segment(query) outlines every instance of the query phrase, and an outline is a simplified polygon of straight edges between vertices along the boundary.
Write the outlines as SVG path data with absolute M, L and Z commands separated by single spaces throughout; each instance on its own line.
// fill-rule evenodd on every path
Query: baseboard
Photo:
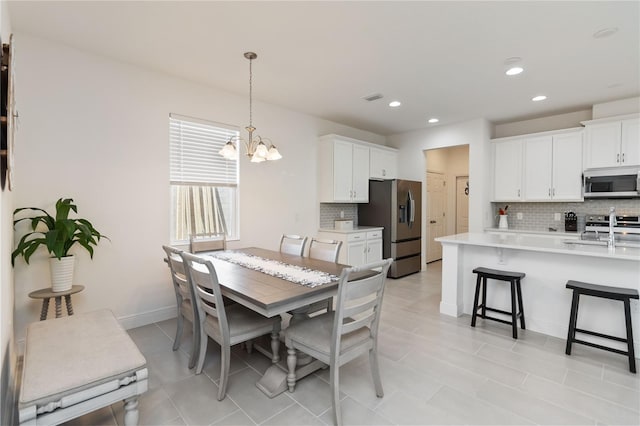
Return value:
M 131 315 L 123 316 L 117 318 L 122 326 L 126 329 L 130 329 L 139 327 L 157 322 L 175 318 L 177 314 L 175 305 L 170 306 L 154 310 Z

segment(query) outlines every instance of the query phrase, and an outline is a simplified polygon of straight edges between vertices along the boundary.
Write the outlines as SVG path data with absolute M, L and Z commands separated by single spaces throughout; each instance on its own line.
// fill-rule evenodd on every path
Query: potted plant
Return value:
M 70 211 L 77 213 L 77 208 L 71 198 L 60 199 L 55 204 L 56 212 L 54 217 L 42 209 L 34 207 L 17 208 L 14 212 L 14 226 L 23 221 L 30 221 L 30 232 L 21 237 L 17 246 L 12 253 L 12 266 L 18 256 L 22 256 L 27 264 L 34 253 L 40 246 L 44 246 L 51 255 L 50 261 L 52 284 L 52 291 L 58 292 L 70 289 L 72 285 L 75 257 L 69 254 L 70 249 L 77 244 L 86 249 L 93 259 L 93 246 L 97 245 L 101 238 L 108 238 L 96 230 L 87 219 L 69 218 Z M 26 210 L 42 213 L 35 216 L 29 216 L 15 219 L 16 215 Z

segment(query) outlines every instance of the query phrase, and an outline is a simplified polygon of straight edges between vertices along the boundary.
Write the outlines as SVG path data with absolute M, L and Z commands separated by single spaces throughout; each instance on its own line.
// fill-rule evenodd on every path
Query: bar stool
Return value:
M 630 299 L 639 299 L 639 294 L 637 290 L 628 288 L 621 288 L 587 283 L 570 280 L 566 284 L 566 288 L 572 289 L 573 293 L 566 350 L 566 354 L 571 356 L 571 351 L 572 343 L 577 343 L 616 353 L 628 356 L 629 364 L 629 368 L 632 373 L 636 373 L 635 359 L 633 338 L 630 305 Z M 624 305 L 627 339 L 582 329 L 576 327 L 580 294 L 584 295 L 622 301 Z M 581 340 L 576 338 L 576 332 L 591 335 L 616 341 L 627 343 L 627 352 L 617 349 Z
M 521 279 L 525 277 L 525 273 L 498 270 L 481 267 L 477 267 L 472 272 L 477 274 L 477 280 L 476 284 L 471 326 L 475 327 L 477 315 L 478 317 L 512 325 L 512 337 L 517 340 L 517 318 L 520 317 L 520 327 L 525 330 L 525 320 L 523 308 L 521 288 Z M 491 279 L 510 282 L 511 288 L 511 312 L 492 308 L 486 306 L 487 279 Z M 486 311 L 496 312 L 502 314 L 511 316 L 511 321 L 504 320 L 486 315 Z M 479 306 L 479 295 L 482 286 L 482 302 Z M 478 309 L 482 311 L 478 315 Z

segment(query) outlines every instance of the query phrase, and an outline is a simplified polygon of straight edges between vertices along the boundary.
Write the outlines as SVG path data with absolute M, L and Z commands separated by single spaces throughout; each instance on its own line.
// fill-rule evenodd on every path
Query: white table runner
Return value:
M 254 270 L 298 284 L 306 286 L 311 288 L 337 280 L 338 276 L 324 272 L 310 269 L 295 265 L 288 264 L 278 261 L 244 253 L 230 252 L 223 251 L 210 254 L 210 256 L 219 259 L 233 263 Z

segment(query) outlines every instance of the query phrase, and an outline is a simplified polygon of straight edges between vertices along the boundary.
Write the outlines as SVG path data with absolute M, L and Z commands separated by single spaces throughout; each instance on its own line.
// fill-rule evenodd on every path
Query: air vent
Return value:
M 363 99 L 369 102 L 371 102 L 383 98 L 383 95 L 378 93 L 379 94 L 374 94 L 366 96 L 361 99 Z

